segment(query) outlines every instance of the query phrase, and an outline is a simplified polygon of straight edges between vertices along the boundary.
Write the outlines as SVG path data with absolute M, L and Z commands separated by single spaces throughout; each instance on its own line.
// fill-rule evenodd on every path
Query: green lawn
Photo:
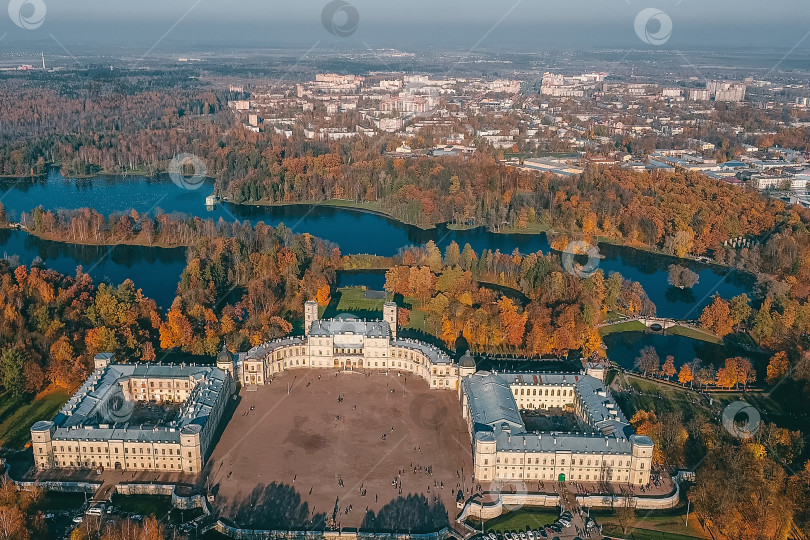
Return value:
M 155 515 L 160 518 L 166 515 L 172 509 L 171 502 L 171 497 L 167 496 L 149 495 L 114 495 L 112 502 L 113 506 L 117 509 L 123 512 L 134 513 L 144 515 Z
M 115 495 L 112 500 L 113 506 L 119 511 L 129 513 L 139 514 L 145 516 L 154 515 L 163 522 L 177 525 L 194 519 L 203 513 L 202 508 L 195 508 L 183 510 L 173 508 L 171 504 L 171 497 L 167 496 L 153 495 Z
M 632 395 L 623 392 L 617 397 L 624 412 L 631 416 L 638 409 L 652 410 L 657 413 L 674 410 L 680 410 L 686 419 L 693 417 L 696 412 L 701 411 L 709 415 L 720 411 L 733 401 L 744 401 L 752 405 L 761 412 L 766 413 L 769 421 L 774 421 L 779 425 L 779 419 L 786 415 L 779 403 L 764 393 L 754 392 L 715 392 L 711 394 L 713 402 L 711 407 L 706 399 L 696 392 L 692 391 L 687 387 L 674 387 L 626 374 L 616 374 L 625 387 L 630 386 L 637 392 Z
M 559 512 L 555 509 L 547 508 L 549 509 L 524 509 L 511 512 L 485 522 L 484 526 L 485 532 L 523 531 L 530 529 L 535 530 L 546 524 L 553 523 L 559 516 Z M 476 527 L 475 522 L 470 521 L 471 526 Z M 480 532 L 480 522 L 478 522 L 477 528 Z
M 30 427 L 38 420 L 51 420 L 63 404 L 69 399 L 70 395 L 62 389 L 43 392 L 33 399 L 29 396 L 24 396 L 20 398 L 14 398 L 7 393 L 0 394 L 0 446 L 18 449 L 23 448 L 30 440 Z
M 639 410 L 651 410 L 658 414 L 680 409 L 685 419 L 691 419 L 700 409 L 709 415 L 710 408 L 706 399 L 695 392 L 691 392 L 686 388 L 674 387 L 626 374 L 620 374 L 616 376 L 622 383 L 625 388 L 632 387 L 635 392 L 631 394 L 627 392 L 622 392 L 616 396 L 620 406 L 627 416 L 631 418 L 633 414 Z
M 636 522 L 633 529 L 624 537 L 621 533 L 621 529 L 616 525 L 613 511 L 606 509 L 595 509 L 591 511 L 591 515 L 603 528 L 604 534 L 615 537 L 639 540 L 692 540 L 696 538 L 704 538 L 697 530 L 685 527 L 685 507 L 679 507 L 671 510 L 655 511 L 648 511 L 638 510 L 636 514 Z M 484 527 L 485 532 L 524 531 L 528 529 L 536 530 L 546 524 L 552 523 L 558 518 L 559 514 L 556 509 L 548 508 L 526 509 L 514 511 L 485 522 Z M 480 523 L 473 520 L 468 520 L 468 524 L 477 530 L 481 530 Z
M 677 335 L 693 339 L 712 343 L 721 344 L 723 343 L 723 339 L 718 336 L 696 330 L 688 327 L 677 325 L 666 330 L 666 334 L 671 335 Z
M 625 538 L 628 540 L 693 540 L 696 538 L 704 538 L 699 536 L 693 536 L 661 531 L 638 528 L 628 531 L 627 535 L 623 536 L 620 528 L 616 527 L 609 527 L 605 526 L 603 529 L 603 534 L 610 537 Z
M 417 309 L 412 309 L 410 312 L 409 321 L 405 328 L 411 328 L 417 330 L 423 331 L 427 331 L 426 322 L 427 312 Z
M 384 301 L 385 300 L 368 298 L 364 296 L 366 289 L 365 287 L 347 287 L 339 288 L 333 295 L 331 303 L 324 312 L 328 312 L 328 317 L 332 317 L 340 314 L 347 314 L 351 313 L 362 317 L 367 315 L 370 312 L 378 312 L 381 317 Z
M 615 333 L 635 331 L 645 331 L 646 327 L 644 324 L 638 321 L 629 321 L 615 324 L 608 326 L 599 327 L 599 334 L 602 336 Z
M 685 506 L 681 505 L 673 509 L 657 511 L 636 510 L 636 522 L 626 535 L 621 535 L 621 529 L 616 522 L 613 511 L 606 509 L 592 509 L 591 515 L 603 528 L 603 533 L 608 536 L 640 540 L 682 540 L 698 538 L 703 538 L 698 531 L 691 527 L 687 528 L 685 524 Z M 691 524 L 695 525 L 696 521 L 692 519 Z

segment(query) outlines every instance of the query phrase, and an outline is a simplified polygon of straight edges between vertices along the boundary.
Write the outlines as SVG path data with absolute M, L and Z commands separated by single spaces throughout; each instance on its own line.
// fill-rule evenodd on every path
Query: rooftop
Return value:
M 325 337 L 337 335 L 361 335 L 374 338 L 387 338 L 391 336 L 390 328 L 387 322 L 377 320 L 375 321 L 368 321 L 357 319 L 348 318 L 344 319 L 326 319 L 313 321 L 310 330 L 310 335 L 317 337 Z
M 56 427 L 53 439 L 116 440 L 166 442 L 179 442 L 181 430 L 198 429 L 191 426 L 204 426 L 220 393 L 225 390 L 227 375 L 221 370 L 212 366 L 145 364 L 110 364 L 95 370 L 57 414 L 53 421 Z M 164 425 L 130 425 L 122 415 L 120 423 L 104 418 L 104 410 L 120 412 L 128 400 L 122 389 L 122 383 L 131 379 L 186 379 L 195 382 L 175 419 Z
M 498 450 L 521 449 L 535 451 L 569 450 L 573 452 L 626 452 L 630 450 L 633 430 L 600 379 L 579 373 L 539 373 L 523 372 L 497 373 L 481 371 L 463 380 L 463 386 L 468 399 L 474 431 L 492 433 L 488 437 L 495 439 Z M 572 388 L 579 403 L 586 423 L 593 429 L 594 433 L 527 433 L 511 388 L 512 385 L 536 386 L 541 385 L 563 386 Z

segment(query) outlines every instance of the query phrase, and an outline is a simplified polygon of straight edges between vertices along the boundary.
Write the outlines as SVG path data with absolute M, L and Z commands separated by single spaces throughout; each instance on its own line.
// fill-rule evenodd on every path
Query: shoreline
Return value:
M 393 216 L 381 208 L 370 208 L 380 203 L 366 203 L 343 199 L 331 199 L 323 201 L 297 201 L 285 202 L 257 201 L 237 203 L 225 198 L 219 200 L 218 204 L 229 204 L 240 206 L 269 207 L 299 206 L 313 208 L 319 206 L 342 209 L 381 217 L 397 224 L 418 229 L 422 231 L 433 231 L 443 226 L 449 231 L 479 231 L 500 235 L 517 235 L 534 236 L 545 235 L 550 244 L 551 235 L 567 235 L 574 236 L 581 235 L 580 231 L 569 231 L 557 229 L 546 224 L 536 224 L 523 230 L 512 227 L 506 227 L 499 230 L 492 229 L 485 225 L 470 226 L 443 222 L 427 227 L 406 222 Z M 609 245 L 668 258 L 673 261 L 694 263 L 709 268 L 722 269 L 727 272 L 737 271 L 747 274 L 744 270 L 715 262 L 707 257 L 680 257 L 664 252 L 655 246 L 628 244 L 621 239 L 600 235 L 593 235 L 597 245 L 601 242 Z M 104 176 L 137 177 L 154 178 L 161 174 L 169 174 L 164 171 L 158 170 L 150 174 L 139 172 L 98 173 L 85 176 L 70 176 L 63 179 L 77 181 Z M 187 247 L 189 246 L 155 245 L 132 242 L 101 243 L 91 242 L 74 242 L 45 237 L 35 234 L 40 238 L 79 245 L 142 245 L 148 247 Z M 48 177 L 47 173 L 37 176 L 16 176 L 0 177 L 7 179 L 33 180 Z M 549 246 L 549 251 L 557 251 Z M 213 176 L 206 179 L 214 180 Z
M 6 230 L 19 231 L 41 240 L 78 246 L 99 247 L 110 247 L 125 246 L 149 248 L 170 249 L 188 249 L 190 246 L 186 244 L 179 244 L 175 245 L 167 244 L 149 244 L 141 241 L 137 241 L 137 238 L 132 241 L 108 241 L 104 242 L 80 241 L 74 241 L 54 237 L 40 233 L 24 228 L 17 223 L 11 223 L 5 226 L 0 226 L 0 230 Z

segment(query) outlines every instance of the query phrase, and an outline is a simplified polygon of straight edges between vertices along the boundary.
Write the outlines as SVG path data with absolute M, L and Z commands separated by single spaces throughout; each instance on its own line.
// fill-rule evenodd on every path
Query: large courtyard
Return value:
M 222 516 L 244 527 L 265 528 L 339 525 L 344 528 L 375 525 L 379 528 L 422 528 L 443 520 L 444 509 L 451 522 L 458 511 L 455 503 L 460 489 L 468 496 L 471 484 L 472 460 L 470 441 L 456 390 L 430 390 L 425 381 L 411 374 L 342 372 L 324 369 L 287 372 L 275 377 L 270 385 L 242 388 L 240 402 L 210 458 L 203 479 L 215 494 L 215 505 Z

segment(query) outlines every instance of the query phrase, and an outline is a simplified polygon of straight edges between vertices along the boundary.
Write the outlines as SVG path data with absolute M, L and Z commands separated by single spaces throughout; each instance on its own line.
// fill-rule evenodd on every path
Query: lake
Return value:
M 68 275 L 75 275 L 77 265 L 81 265 L 84 271 L 90 275 L 96 283 L 104 281 L 117 285 L 127 279 L 132 279 L 137 287 L 142 289 L 145 295 L 155 300 L 160 307 L 168 308 L 174 299 L 180 274 L 186 266 L 185 248 L 160 248 L 136 246 L 91 246 L 77 245 L 40 239 L 23 231 L 0 229 L 0 255 L 7 257 L 17 255 L 21 264 L 30 265 L 37 258 L 41 259 L 46 267 Z
M 10 219 L 17 221 L 22 212 L 27 212 L 39 205 L 51 210 L 90 207 L 105 215 L 135 209 L 140 213 L 175 212 L 217 220 L 263 222 L 275 226 L 283 223 L 295 233 L 308 233 L 338 245 L 344 254 L 368 253 L 390 257 L 407 246 L 422 245 L 432 239 L 442 250 L 454 240 L 462 247 L 468 242 L 479 255 L 485 248 L 510 253 L 516 248 L 525 253 L 550 250 L 548 240 L 544 234 L 496 234 L 481 228 L 460 231 L 450 230 L 444 224 L 428 231 L 406 225 L 382 215 L 322 205 L 292 205 L 278 206 L 219 204 L 212 210 L 205 208 L 204 199 L 214 190 L 211 182 L 196 190 L 186 190 L 175 185 L 165 174 L 154 177 L 132 176 L 102 176 L 86 179 L 63 178 L 58 169 L 51 169 L 47 177 L 40 179 L 0 179 L 1 200 Z M 179 276 L 184 258 L 181 250 L 168 250 L 168 254 L 160 256 L 161 248 L 117 247 L 108 255 L 109 248 L 83 248 L 62 244 L 63 248 L 55 247 L 53 242 L 36 241 L 23 235 L 11 236 L 0 248 L 10 254 L 18 253 L 24 262 L 39 255 L 49 267 L 68 273 L 81 263 L 92 276 L 107 277 L 115 283 L 131 276 L 137 285 L 164 307 L 170 305 L 177 282 L 168 276 Z M 694 262 L 680 262 L 699 274 L 701 281 L 691 290 L 683 291 L 667 285 L 667 267 L 676 259 L 620 246 L 600 244 L 602 256 L 599 267 L 607 274 L 616 270 L 626 278 L 640 282 L 657 307 L 659 316 L 678 318 L 696 318 L 715 292 L 726 298 L 749 291 L 752 285 L 751 279 L 738 273 Z M 365 282 L 362 275 L 354 275 L 342 284 L 366 285 L 374 289 L 380 289 L 380 274 L 370 273 Z M 103 259 L 91 272 L 97 256 Z
M 651 345 L 658 353 L 662 366 L 668 354 L 674 356 L 677 369 L 685 363 L 689 363 L 695 358 L 700 358 L 704 364 L 712 364 L 716 367 L 722 366 L 727 358 L 737 356 L 742 356 L 757 360 L 761 355 L 753 354 L 738 347 L 701 341 L 682 336 L 639 331 L 608 334 L 602 338 L 607 348 L 607 358 L 626 369 L 634 369 L 635 360 L 640 354 L 641 349 Z

